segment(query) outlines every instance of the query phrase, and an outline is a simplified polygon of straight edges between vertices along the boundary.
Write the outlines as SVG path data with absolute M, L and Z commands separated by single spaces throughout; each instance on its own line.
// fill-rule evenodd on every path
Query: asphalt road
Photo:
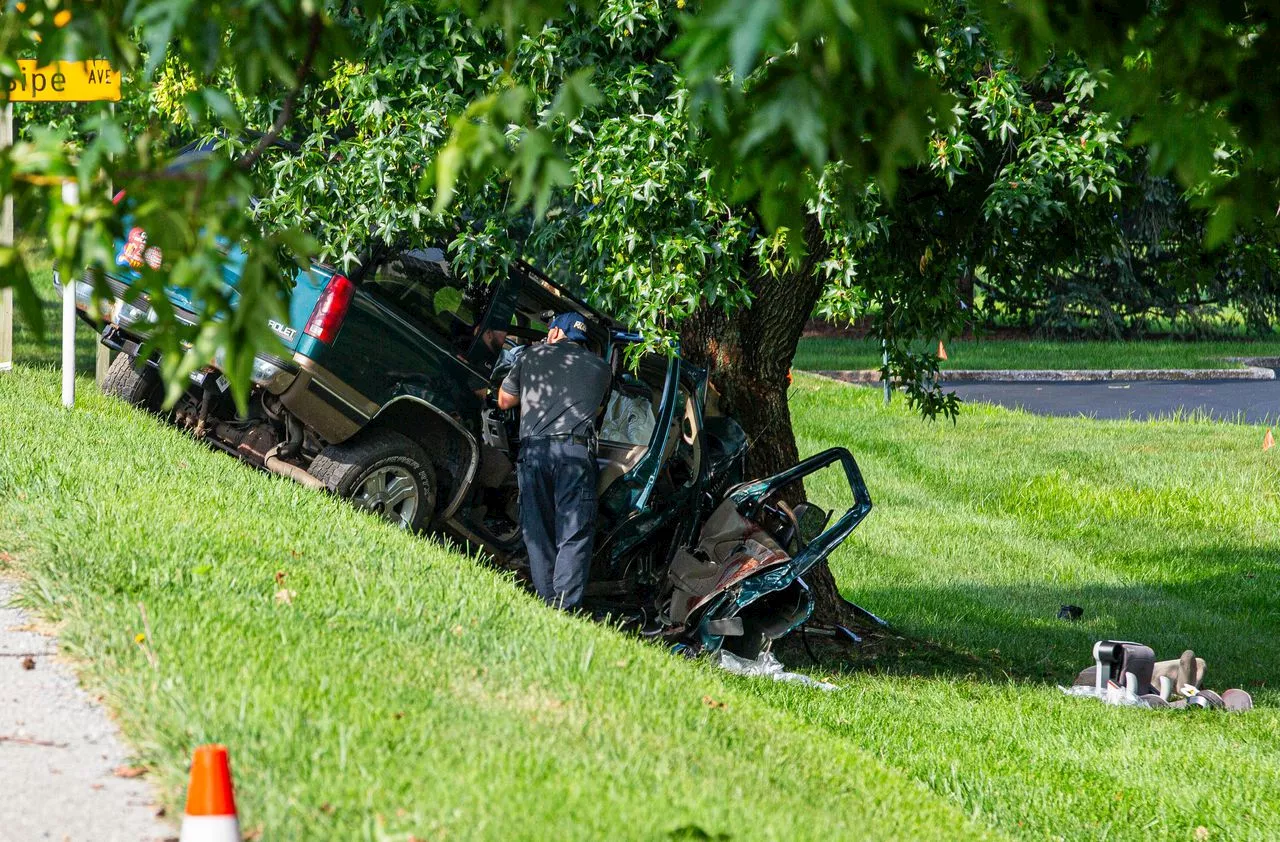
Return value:
M 1273 423 L 1280 417 L 1280 381 L 1224 381 L 1181 382 L 1163 381 L 1117 382 L 951 383 L 943 386 L 967 402 L 987 402 L 1043 415 L 1066 416 L 1086 416 L 1102 419 L 1129 419 L 1164 418 L 1196 412 L 1227 420 L 1243 420 L 1250 423 Z

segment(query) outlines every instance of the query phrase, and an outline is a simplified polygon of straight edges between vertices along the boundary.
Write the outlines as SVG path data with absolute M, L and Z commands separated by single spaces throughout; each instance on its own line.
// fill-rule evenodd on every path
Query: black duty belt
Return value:
M 590 448 L 594 446 L 596 439 L 592 436 L 587 436 L 576 434 L 558 434 L 527 437 L 521 440 L 522 445 L 534 442 L 563 442 L 580 445 Z

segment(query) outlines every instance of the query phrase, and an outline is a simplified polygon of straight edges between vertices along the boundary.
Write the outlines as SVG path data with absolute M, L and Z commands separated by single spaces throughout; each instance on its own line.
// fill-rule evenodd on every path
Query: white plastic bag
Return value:
M 756 660 L 747 660 L 722 649 L 717 653 L 718 665 L 729 672 L 747 676 L 766 676 L 778 681 L 802 684 L 827 691 L 839 690 L 837 685 L 824 682 L 802 674 L 785 671 L 784 667 L 771 652 L 764 652 Z

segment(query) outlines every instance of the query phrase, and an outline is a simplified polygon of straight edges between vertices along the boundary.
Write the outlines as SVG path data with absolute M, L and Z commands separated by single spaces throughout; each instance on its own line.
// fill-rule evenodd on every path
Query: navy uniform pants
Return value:
M 588 576 L 595 533 L 598 471 L 594 456 L 585 445 L 556 440 L 528 439 L 522 443 L 518 473 L 522 530 L 535 588 L 540 597 L 550 604 L 567 609 L 576 608 L 581 602 Z

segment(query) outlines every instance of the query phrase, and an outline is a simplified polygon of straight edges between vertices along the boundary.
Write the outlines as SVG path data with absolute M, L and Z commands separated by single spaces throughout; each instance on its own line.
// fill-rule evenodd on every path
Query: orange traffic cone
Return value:
M 940 339 L 938 346 L 938 350 L 937 355 L 938 359 L 944 361 L 948 360 L 948 356 L 943 343 Z
M 180 842 L 240 842 L 240 837 L 227 750 L 224 745 L 205 745 L 197 748 L 193 756 L 187 800 L 181 828 Z
M 1268 429 L 1264 437 L 1262 447 L 1263 453 L 1276 445 L 1271 429 Z

